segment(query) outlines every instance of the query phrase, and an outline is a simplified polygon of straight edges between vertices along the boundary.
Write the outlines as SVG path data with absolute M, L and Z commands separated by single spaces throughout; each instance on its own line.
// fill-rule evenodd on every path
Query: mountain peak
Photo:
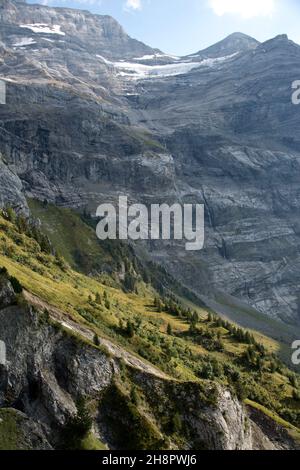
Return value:
M 223 41 L 230 40 L 242 40 L 253 41 L 257 43 L 258 41 L 252 37 L 244 33 L 240 32 L 236 32 L 232 33 L 223 39 Z
M 222 40 L 211 46 L 205 49 L 198 52 L 197 55 L 206 58 L 215 58 L 234 54 L 240 52 L 244 52 L 248 50 L 255 49 L 259 45 L 258 41 L 250 36 L 240 32 L 236 32 L 231 34 Z
M 32 43 L 38 44 L 47 35 L 56 33 L 51 39 L 63 36 L 64 43 L 86 50 L 90 53 L 99 54 L 109 59 L 118 60 L 153 54 L 158 51 L 130 37 L 113 17 L 106 15 L 98 15 L 82 10 L 50 7 L 46 5 L 30 4 L 23 0 L 0 0 L 1 13 L 0 18 L 0 37 L 4 36 L 9 45 L 22 44 L 25 30 Z

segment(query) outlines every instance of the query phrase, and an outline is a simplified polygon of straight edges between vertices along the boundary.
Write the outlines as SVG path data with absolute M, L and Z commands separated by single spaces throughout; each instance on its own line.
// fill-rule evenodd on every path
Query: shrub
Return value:
M 168 323 L 167 330 L 167 334 L 171 336 L 173 333 L 172 326 L 169 324 Z
M 100 340 L 97 334 L 95 334 L 93 340 L 93 341 L 96 346 L 100 346 Z
M 82 441 L 87 435 L 90 431 L 92 426 L 92 419 L 87 409 L 85 399 L 81 397 L 78 400 L 76 404 L 77 410 L 76 416 L 70 417 L 65 427 L 62 432 L 62 448 L 70 450 L 80 450 L 81 448 Z
M 182 420 L 180 415 L 178 414 L 180 413 L 175 413 L 175 414 L 172 419 L 172 429 L 174 433 L 180 433 L 180 432 L 182 429 Z
M 129 338 L 133 338 L 135 334 L 135 331 L 133 323 L 131 321 L 127 321 L 126 332 L 126 333 Z
M 18 279 L 12 276 L 9 279 L 14 290 L 16 294 L 19 294 L 23 292 L 23 288 L 21 284 L 18 280 Z
M 4 275 L 7 276 L 8 274 L 8 272 L 6 268 L 5 267 L 1 267 L 0 270 L 0 275 Z
M 296 401 L 300 401 L 300 391 L 296 390 L 293 390 L 293 399 Z

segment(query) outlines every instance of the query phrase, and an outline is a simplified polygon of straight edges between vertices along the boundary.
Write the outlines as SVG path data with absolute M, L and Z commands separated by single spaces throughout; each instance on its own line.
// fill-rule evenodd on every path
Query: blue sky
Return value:
M 41 3 L 53 6 L 60 6 L 87 9 L 95 13 L 111 15 L 118 20 L 129 34 L 153 47 L 157 47 L 165 52 L 180 55 L 190 54 L 206 47 L 234 32 L 239 31 L 250 35 L 262 41 L 283 33 L 288 34 L 291 39 L 300 44 L 300 0 L 26 0 L 30 3 Z

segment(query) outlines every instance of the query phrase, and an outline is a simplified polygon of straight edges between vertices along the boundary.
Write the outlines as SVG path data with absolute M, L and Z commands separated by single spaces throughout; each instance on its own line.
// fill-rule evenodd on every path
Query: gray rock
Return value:
M 0 207 L 10 206 L 14 208 L 18 212 L 23 212 L 28 214 L 29 212 L 25 196 L 23 190 L 22 183 L 17 175 L 4 162 L 0 153 Z
M 115 417 L 116 409 L 109 407 L 109 401 L 103 406 L 104 397 L 109 393 L 120 373 L 119 359 L 120 349 L 118 345 L 116 356 L 111 348 L 110 355 L 85 342 L 85 335 L 83 329 L 81 340 L 70 331 L 48 324 L 35 309 L 16 306 L 0 309 L 0 338 L 7 346 L 7 366 L 0 368 L 0 407 L 11 408 L 22 412 L 22 428 L 27 430 L 27 445 L 33 448 L 49 448 L 59 446 L 60 431 L 69 418 L 76 412 L 75 401 L 82 396 L 93 403 L 94 415 L 94 430 L 110 448 L 121 448 L 113 429 L 110 425 L 112 417 L 117 419 L 121 426 L 125 417 L 121 413 Z M 283 431 L 274 429 L 268 434 L 267 426 L 262 430 L 258 416 L 253 426 L 246 409 L 228 390 L 207 381 L 207 389 L 203 390 L 203 385 L 196 383 L 182 383 L 157 374 L 146 365 L 142 368 L 140 359 L 138 367 L 133 360 L 128 369 L 132 381 L 143 390 L 147 404 L 147 418 L 160 427 L 160 418 L 164 422 L 172 417 L 175 408 L 188 430 L 186 448 L 224 449 L 228 450 L 261 448 L 266 449 L 293 448 L 294 444 L 284 436 Z M 129 352 L 123 351 L 124 357 L 129 357 Z M 175 446 L 170 441 L 170 447 Z
M 16 299 L 15 293 L 10 282 L 7 280 L 5 275 L 0 274 L 0 308 L 5 308 L 15 303 L 15 297 Z

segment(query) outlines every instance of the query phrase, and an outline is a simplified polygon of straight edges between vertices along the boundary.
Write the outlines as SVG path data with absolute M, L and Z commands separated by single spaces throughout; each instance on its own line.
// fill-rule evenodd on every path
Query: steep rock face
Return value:
M 15 35 L 16 37 L 27 36 L 33 37 L 33 41 L 38 40 L 43 36 L 47 38 L 60 39 L 62 43 L 73 41 L 77 47 L 88 47 L 90 51 L 95 53 L 100 52 L 109 58 L 124 58 L 153 53 L 153 49 L 140 42 L 129 37 L 125 32 L 118 22 L 109 16 L 104 16 L 94 15 L 86 11 L 74 10 L 66 8 L 55 9 L 41 5 L 32 5 L 8 0 L 2 0 L 0 7 L 0 20 L 4 25 L 5 29 L 1 31 L 1 36 L 8 32 Z
M 52 448 L 45 436 L 42 427 L 23 413 L 17 410 L 9 408 L 0 409 L 0 450 L 51 450 Z
M 29 5 L 19 7 L 16 3 L 2 1 L 0 17 L 0 76 L 7 81 L 7 105 L 0 108 L 0 149 L 9 165 L 16 171 L 28 195 L 68 206 L 86 208 L 93 212 L 98 204 L 117 200 L 119 194 L 127 194 L 132 202 L 197 202 L 206 204 L 206 235 L 205 250 L 200 253 L 186 253 L 182 243 L 151 243 L 148 247 L 153 259 L 158 260 L 198 293 L 213 298 L 218 290 L 234 296 L 263 313 L 293 324 L 299 324 L 299 116 L 299 108 L 291 104 L 291 84 L 299 75 L 300 48 L 283 35 L 261 44 L 246 35 L 235 34 L 195 57 L 171 58 L 131 41 L 110 18 L 94 16 L 86 12 Z M 37 32 L 33 24 L 41 26 Z
M 127 448 L 119 431 L 126 431 L 126 436 L 133 432 L 130 414 L 127 409 L 129 397 L 118 393 L 115 384 L 121 373 L 119 360 L 87 342 L 57 324 L 49 324 L 49 320 L 41 313 L 29 306 L 16 305 L 10 295 L 2 294 L 0 309 L 0 338 L 7 346 L 6 363 L 0 370 L 0 407 L 10 408 L 14 413 L 22 412 L 19 418 L 25 419 L 28 430 L 28 439 L 34 448 L 45 448 L 60 446 L 60 434 L 69 417 L 76 413 L 75 401 L 81 396 L 86 397 L 93 405 L 94 432 L 111 448 Z M 182 383 L 158 376 L 134 367 L 128 367 L 128 373 L 131 381 L 142 390 L 147 408 L 147 417 L 140 409 L 141 417 L 149 427 L 150 418 L 152 445 L 173 446 L 172 441 L 163 434 L 161 424 L 176 412 L 180 415 L 188 431 L 184 436 L 186 448 L 224 449 L 289 448 L 292 444 L 285 435 L 274 434 L 271 439 L 255 424 L 250 420 L 244 407 L 226 390 L 209 382 L 205 386 L 195 383 Z M 2 293 L 11 291 L 11 285 L 1 277 Z M 115 419 L 118 423 L 117 430 L 113 425 Z M 26 422 L 26 416 L 31 417 Z
M 25 196 L 23 190 L 22 182 L 19 178 L 5 163 L 1 157 L 0 153 L 0 207 L 10 206 L 14 208 L 18 212 L 22 211 L 28 215 L 29 212 Z
M 206 246 L 203 253 L 195 254 L 194 261 L 200 264 L 200 260 L 209 265 L 211 285 L 244 300 L 260 311 L 283 320 L 299 323 L 299 255 L 298 217 L 299 213 L 299 156 L 297 144 L 299 136 L 299 109 L 291 103 L 291 85 L 298 73 L 297 66 L 300 56 L 300 47 L 288 40 L 287 36 L 280 36 L 238 55 L 229 62 L 219 64 L 218 68 L 197 69 L 184 78 L 172 78 L 160 84 L 151 82 L 144 83 L 139 102 L 139 108 L 147 109 L 150 124 L 156 133 L 161 133 L 160 122 L 167 135 L 167 148 L 171 150 L 175 164 L 177 180 L 181 198 L 206 203 Z M 173 253 L 172 261 L 178 274 L 189 281 L 198 291 L 203 292 L 201 276 L 195 276 L 195 272 L 181 262 Z M 163 100 L 153 99 L 159 89 Z M 177 114 L 180 108 L 181 119 Z

